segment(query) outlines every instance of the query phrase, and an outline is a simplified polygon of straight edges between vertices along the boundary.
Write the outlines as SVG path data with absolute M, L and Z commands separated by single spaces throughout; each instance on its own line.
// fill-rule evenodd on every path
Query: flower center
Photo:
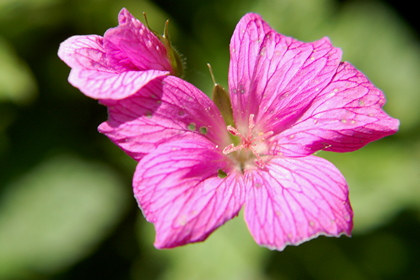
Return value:
M 273 134 L 273 130 L 265 133 L 259 132 L 254 131 L 255 126 L 254 119 L 254 114 L 250 114 L 249 118 L 249 122 L 248 131 L 247 135 L 243 135 L 235 128 L 230 125 L 226 129 L 234 136 L 239 137 L 240 144 L 236 146 L 232 143 L 223 149 L 223 153 L 226 155 L 232 155 L 235 160 L 240 164 L 242 172 L 248 160 L 255 160 L 255 162 L 260 168 L 264 168 L 265 163 L 261 156 L 267 151 L 267 146 L 265 140 Z

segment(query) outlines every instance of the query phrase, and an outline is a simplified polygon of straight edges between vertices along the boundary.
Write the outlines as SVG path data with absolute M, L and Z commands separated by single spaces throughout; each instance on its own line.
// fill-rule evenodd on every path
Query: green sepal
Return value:
M 229 125 L 235 127 L 234 123 L 233 114 L 230 98 L 227 92 L 223 87 L 216 83 L 215 83 L 213 88 L 212 95 L 212 99 L 213 101 L 220 111 L 227 126 Z
M 172 74 L 178 77 L 183 77 L 185 64 L 181 54 L 173 47 L 170 41 L 169 37 L 168 24 L 169 26 L 169 21 L 168 19 L 165 23 L 164 31 L 163 35 L 161 35 L 155 31 L 149 26 L 146 15 L 147 14 L 143 13 L 147 28 L 162 42 L 165 47 L 166 51 L 166 54 L 171 66 L 172 70 Z
M 173 70 L 175 72 L 174 75 L 179 77 L 183 77 L 184 71 L 184 62 L 180 54 L 172 45 L 169 38 L 169 33 L 168 29 L 169 21 L 168 19 L 165 23 L 164 32 L 163 36 L 158 36 L 158 37 L 164 45 L 167 51 L 167 56 L 169 60 Z

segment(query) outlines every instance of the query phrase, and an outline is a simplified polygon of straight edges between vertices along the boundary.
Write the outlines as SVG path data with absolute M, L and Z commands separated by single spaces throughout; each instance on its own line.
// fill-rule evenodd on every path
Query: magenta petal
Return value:
M 251 113 L 256 116 L 256 121 L 263 130 L 277 133 L 286 128 L 300 116 L 318 93 L 330 82 L 334 75 L 341 59 L 341 51 L 333 47 L 327 38 L 311 43 L 304 43 L 278 33 L 262 20 L 260 16 L 255 14 L 247 14 L 240 20 L 231 39 L 230 50 L 231 56 L 229 74 L 229 85 L 235 121 L 239 127 L 243 126 L 247 127 L 248 118 Z
M 159 78 L 151 82 L 135 95 L 127 99 L 116 101 L 103 101 L 104 105 L 109 107 L 109 120 L 99 125 L 99 131 L 107 136 L 132 157 L 138 160 L 161 144 L 188 135 L 200 135 L 210 140 L 221 148 L 228 145 L 229 136 L 220 112 L 211 100 L 201 91 L 187 82 L 174 76 L 168 76 L 163 79 Z
M 189 243 L 203 241 L 217 228 L 238 214 L 244 199 L 243 185 L 240 178 L 234 173 L 222 179 L 218 177 L 219 169 L 229 174 L 230 170 L 229 163 L 219 149 L 215 148 L 213 143 L 202 137 L 193 139 L 187 137 L 185 140 L 172 142 L 162 145 L 157 149 L 143 158 L 138 164 L 133 181 L 135 197 L 147 220 L 155 225 L 156 233 L 155 247 L 160 248 L 171 248 Z
M 109 62 L 114 68 L 118 70 L 123 66 L 129 68 L 133 68 L 134 65 L 140 71 L 152 69 L 163 71 L 171 71 L 171 66 L 166 54 L 166 48 L 156 35 L 138 20 L 131 15 L 126 9 L 122 9 L 119 15 L 119 26 L 108 30 L 104 36 L 104 47 L 106 51 Z
M 155 35 L 129 13 L 125 8 L 119 13 L 119 26 L 108 30 L 103 37 L 95 35 L 81 36 L 74 36 L 61 43 L 58 53 L 59 57 L 72 68 L 69 78 L 70 83 L 81 90 L 86 95 L 95 99 L 122 99 L 134 94 L 142 87 L 155 78 L 169 74 L 172 70 L 167 56 L 165 47 Z
M 96 70 L 73 68 L 69 76 L 69 82 L 74 86 L 80 89 L 85 95 L 95 99 L 114 99 L 116 100 L 125 98 L 134 94 L 153 79 L 170 74 L 167 72 L 154 70 L 142 71 L 128 71 L 120 73 L 100 71 Z
M 96 35 L 89 35 L 87 36 L 73 36 L 69 38 L 60 44 L 58 55 L 69 67 L 74 68 L 81 68 L 90 70 L 107 71 L 113 71 L 107 64 L 107 60 L 104 48 L 103 47 L 103 37 Z
M 253 171 L 248 174 L 247 189 L 247 196 L 245 204 L 245 219 L 252 235 L 258 244 L 274 249 L 281 250 L 288 245 L 297 245 L 319 235 L 336 236 L 343 234 L 350 235 L 352 228 L 352 210 L 349 202 L 347 185 L 341 173 L 329 162 L 324 159 L 313 156 L 299 158 L 274 158 L 266 167 L 266 171 Z
M 308 155 L 320 150 L 339 152 L 348 152 L 356 150 L 371 142 L 395 133 L 398 129 L 399 121 L 390 117 L 382 110 L 385 100 L 383 93 L 378 89 L 359 71 L 349 63 L 344 62 L 339 67 L 333 81 L 323 90 L 300 120 L 291 128 L 278 135 L 278 147 L 285 156 L 295 156 Z
M 108 63 L 108 59 L 103 46 L 103 38 L 96 35 L 91 35 L 87 36 L 72 36 L 61 44 L 58 53 L 59 57 L 68 65 L 72 68 L 69 77 L 69 82 L 74 86 L 78 88 L 86 95 L 95 99 L 122 99 L 134 94 L 151 80 L 161 76 L 168 75 L 169 71 L 150 70 L 146 71 L 134 71 L 116 72 L 116 65 L 110 66 Z

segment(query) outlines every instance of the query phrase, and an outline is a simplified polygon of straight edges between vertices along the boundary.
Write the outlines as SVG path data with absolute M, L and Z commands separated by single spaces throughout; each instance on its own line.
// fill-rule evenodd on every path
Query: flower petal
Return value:
M 99 131 L 107 136 L 132 157 L 137 160 L 163 143 L 187 135 L 197 134 L 205 137 L 219 146 L 228 146 L 229 136 L 220 112 L 211 100 L 201 91 L 187 82 L 174 76 L 168 76 L 152 81 L 135 95 L 127 99 L 116 101 L 105 100 L 101 101 L 109 108 L 109 120 L 99 125 Z
M 278 33 L 265 23 L 259 15 L 253 14 L 247 14 L 240 20 L 231 39 L 230 50 L 231 56 L 229 74 L 229 86 L 236 125 L 240 128 L 248 126 L 249 115 L 253 113 L 256 117 L 255 121 L 263 130 L 278 133 L 286 128 L 300 116 L 319 92 L 330 82 L 334 75 L 341 59 L 341 50 L 333 47 L 327 38 L 311 43 L 304 43 Z
M 114 67 L 109 66 L 107 56 L 103 47 L 103 38 L 96 35 L 90 35 L 86 36 L 72 36 L 61 44 L 58 53 L 59 57 L 72 69 L 69 76 L 69 82 L 74 86 L 78 88 L 86 95 L 95 99 L 120 99 L 125 98 L 135 93 L 146 84 L 157 77 L 170 74 L 168 71 L 149 70 L 147 71 L 130 71 L 120 72 L 116 71 Z
M 156 233 L 155 247 L 160 248 L 171 248 L 189 243 L 203 241 L 217 228 L 238 214 L 244 200 L 243 184 L 234 172 L 225 178 L 218 178 L 219 169 L 227 173 L 231 168 L 227 159 L 212 143 L 203 137 L 187 137 L 183 140 L 166 143 L 144 157 L 138 164 L 133 181 L 135 197 L 147 220 L 155 225 Z
M 105 71 L 113 71 L 107 64 L 107 60 L 103 46 L 103 37 L 96 35 L 88 35 L 86 36 L 73 36 L 61 43 L 58 51 L 58 55 L 69 67 L 74 68 L 80 68 L 92 70 Z
M 87 96 L 96 99 L 112 99 L 117 100 L 126 98 L 134 94 L 138 91 L 153 79 L 170 74 L 168 72 L 154 70 L 142 71 L 130 71 L 119 73 L 74 68 L 71 71 L 69 77 L 69 82 L 76 87 Z
M 107 31 L 104 36 L 104 45 L 110 65 L 111 65 L 117 69 L 123 65 L 126 67 L 131 67 L 135 65 L 139 71 L 153 69 L 163 71 L 172 71 L 169 61 L 166 54 L 166 48 L 156 35 L 151 32 L 148 28 L 135 18 L 124 8 L 119 12 L 119 26 L 108 30 Z
M 266 171 L 252 171 L 247 174 L 247 196 L 245 204 L 245 219 L 252 235 L 258 244 L 274 249 L 281 250 L 288 245 L 296 245 L 320 235 L 337 236 L 343 234 L 350 235 L 352 228 L 352 212 L 348 197 L 348 187 L 341 173 L 330 163 L 324 159 L 313 156 L 299 158 L 273 158 L 266 167 Z
M 382 110 L 385 100 L 383 93 L 372 84 L 364 75 L 349 63 L 345 62 L 340 65 L 333 80 L 320 94 L 314 101 L 311 106 L 298 122 L 291 128 L 277 136 L 280 152 L 287 156 L 297 156 L 308 155 L 320 150 L 339 152 L 348 152 L 356 150 L 371 142 L 395 133 L 398 129 L 399 121 L 389 116 Z

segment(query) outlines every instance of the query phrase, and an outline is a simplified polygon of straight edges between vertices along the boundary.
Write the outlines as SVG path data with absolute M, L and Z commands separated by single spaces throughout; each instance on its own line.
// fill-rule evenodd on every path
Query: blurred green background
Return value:
M 420 60 L 419 27 L 413 18 L 404 17 L 413 7 L 406 1 L 262 0 L 176 0 L 0 0 L 0 279 L 174 279 L 250 279 L 414 279 L 420 275 Z M 334 162 L 349 181 L 355 217 L 354 237 L 329 238 L 321 237 L 296 247 L 288 247 L 281 253 L 256 246 L 248 232 L 241 216 L 229 222 L 218 230 L 205 242 L 171 250 L 157 250 L 153 247 L 154 233 L 153 226 L 145 221 L 132 195 L 131 178 L 136 164 L 95 129 L 107 117 L 106 108 L 83 95 L 66 81 L 70 69 L 56 56 L 60 42 L 73 35 L 102 34 L 109 28 L 117 25 L 117 14 L 123 6 L 140 19 L 144 10 L 153 29 L 162 32 L 165 19 L 169 18 L 173 43 L 185 57 L 187 62 L 186 79 L 210 94 L 212 83 L 205 63 L 211 63 L 217 81 L 226 87 L 229 59 L 228 44 L 236 23 L 247 11 L 259 12 L 278 32 L 309 42 L 328 35 L 334 45 L 343 49 L 344 57 L 365 73 L 387 96 L 386 112 L 401 121 L 400 132 L 372 144 L 356 152 L 345 154 L 318 153 Z

